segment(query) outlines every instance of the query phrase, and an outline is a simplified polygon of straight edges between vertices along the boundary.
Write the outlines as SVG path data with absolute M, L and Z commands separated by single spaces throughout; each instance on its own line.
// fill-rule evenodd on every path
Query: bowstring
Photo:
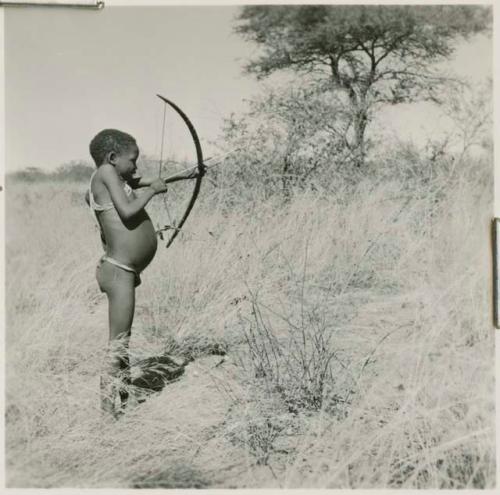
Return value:
M 163 121 L 162 126 L 161 141 L 160 150 L 159 171 L 159 176 L 157 177 L 161 178 L 162 168 L 163 159 L 164 143 L 164 137 L 166 121 L 166 104 L 164 104 Z
M 167 106 L 164 102 L 164 107 L 162 128 L 161 141 L 160 154 L 159 169 L 159 173 L 158 177 L 161 178 L 162 172 L 163 161 L 164 145 L 165 134 L 166 122 L 166 114 Z M 163 204 L 165 209 L 167 213 L 168 219 L 169 224 L 174 226 L 172 220 L 168 206 L 167 198 L 166 197 L 166 193 L 162 194 Z M 158 226 L 161 238 L 163 238 L 162 233 L 162 229 L 158 223 Z

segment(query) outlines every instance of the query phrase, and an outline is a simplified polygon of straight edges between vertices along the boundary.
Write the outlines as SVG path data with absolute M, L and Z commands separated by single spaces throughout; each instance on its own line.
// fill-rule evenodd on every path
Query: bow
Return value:
M 188 217 L 195 203 L 199 193 L 203 176 L 204 176 L 206 167 L 203 162 L 203 156 L 200 141 L 196 131 L 192 123 L 185 113 L 174 103 L 161 95 L 157 94 L 158 97 L 166 104 L 173 108 L 180 116 L 187 126 L 195 144 L 197 160 L 197 165 L 198 173 L 196 177 L 196 180 L 192 195 L 185 211 L 181 219 L 176 227 L 172 228 L 173 232 L 171 236 L 168 240 L 166 245 L 167 249 L 172 243 L 182 228 Z

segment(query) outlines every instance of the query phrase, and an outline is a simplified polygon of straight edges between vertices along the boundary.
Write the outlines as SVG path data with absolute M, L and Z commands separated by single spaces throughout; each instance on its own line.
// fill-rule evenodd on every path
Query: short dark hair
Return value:
M 99 132 L 91 141 L 89 147 L 90 153 L 95 162 L 96 166 L 98 167 L 104 163 L 106 156 L 109 152 L 115 152 L 120 153 L 132 146 L 137 146 L 136 141 L 132 136 L 124 132 L 114 129 L 106 129 Z

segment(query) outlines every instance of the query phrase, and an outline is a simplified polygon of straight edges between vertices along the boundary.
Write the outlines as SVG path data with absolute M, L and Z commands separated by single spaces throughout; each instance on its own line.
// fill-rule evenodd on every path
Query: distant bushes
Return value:
M 30 183 L 34 183 L 55 181 L 80 182 L 87 182 L 95 170 L 95 165 L 81 160 L 72 160 L 67 163 L 61 165 L 52 171 L 46 171 L 36 167 L 28 167 L 22 170 L 6 174 L 7 178 L 16 181 Z M 140 158 L 139 171 L 141 175 L 150 176 L 158 176 L 158 160 L 145 156 Z
M 65 180 L 77 182 L 86 180 L 90 179 L 91 176 L 95 169 L 95 167 L 88 164 L 89 163 L 71 161 L 70 163 L 62 165 L 56 169 L 56 171 L 51 174 L 51 178 L 59 180 Z
M 60 166 L 54 171 L 48 172 L 36 167 L 29 167 L 20 171 L 14 172 L 7 175 L 8 178 L 18 181 L 31 183 L 58 180 L 58 181 L 81 182 L 89 180 L 95 168 L 86 162 L 80 161 L 71 161 Z

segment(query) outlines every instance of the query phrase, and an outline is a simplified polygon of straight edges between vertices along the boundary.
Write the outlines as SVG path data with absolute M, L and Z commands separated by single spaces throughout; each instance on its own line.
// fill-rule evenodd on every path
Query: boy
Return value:
M 90 142 L 90 153 L 95 162 L 97 169 L 91 177 L 86 198 L 88 204 L 94 212 L 100 227 L 105 254 L 98 263 L 96 275 L 100 290 L 107 295 L 109 314 L 109 351 L 101 379 L 101 408 L 116 417 L 124 410 L 128 396 L 125 385 L 130 383 L 129 372 L 128 346 L 135 307 L 135 288 L 141 283 L 140 274 L 151 262 L 157 250 L 157 238 L 152 222 L 144 208 L 154 195 L 167 192 L 167 183 L 172 180 L 135 178 L 139 150 L 134 138 L 128 134 L 114 129 L 107 129 L 98 133 Z M 190 171 L 176 176 L 175 180 L 195 178 L 197 174 Z M 135 195 L 135 188 L 144 188 L 142 195 Z M 118 395 L 120 404 L 116 405 Z

